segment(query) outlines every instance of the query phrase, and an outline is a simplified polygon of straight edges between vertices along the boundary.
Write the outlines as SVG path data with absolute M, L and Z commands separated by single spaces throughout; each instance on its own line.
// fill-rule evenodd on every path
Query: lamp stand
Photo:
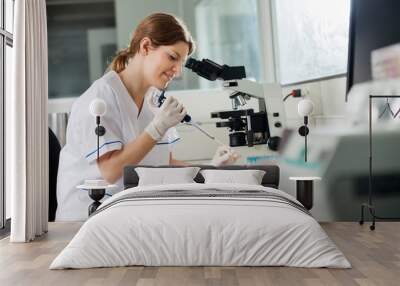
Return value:
M 101 204 L 100 200 L 104 197 L 106 189 L 89 189 L 89 196 L 94 202 L 90 205 L 89 206 L 88 210 L 89 216 L 97 210 L 97 209 Z
M 305 138 L 305 162 L 307 162 L 307 141 L 308 129 L 307 124 L 308 126 L 308 116 L 305 116 L 304 119 L 304 125 L 306 130 L 304 138 Z
M 94 212 L 97 210 L 97 209 L 101 204 L 100 200 L 105 196 L 106 188 L 101 188 L 103 189 L 89 189 L 89 197 L 95 201 L 89 206 L 88 210 L 89 216 Z M 99 138 L 105 134 L 105 129 L 104 127 L 100 125 L 100 116 L 96 116 L 96 124 L 97 126 L 95 130 L 95 134 L 97 135 L 97 163 L 99 160 Z
M 304 136 L 305 143 L 304 158 L 305 162 L 307 162 L 307 135 L 309 134 L 308 121 L 308 116 L 304 116 L 304 125 L 300 127 L 298 131 L 301 136 Z

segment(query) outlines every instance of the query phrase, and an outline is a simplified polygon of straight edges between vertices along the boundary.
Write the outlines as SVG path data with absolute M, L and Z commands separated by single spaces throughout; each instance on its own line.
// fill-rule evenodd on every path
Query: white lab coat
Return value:
M 106 129 L 105 135 L 100 137 L 99 150 L 100 156 L 110 151 L 120 149 L 125 144 L 138 137 L 152 120 L 154 115 L 149 105 L 148 100 L 144 100 L 142 111 L 138 115 L 138 108 L 120 79 L 117 73 L 110 71 L 101 78 L 94 82 L 89 89 L 74 102 L 68 124 L 66 144 L 61 151 L 60 155 L 57 185 L 57 200 L 58 204 L 56 216 L 57 221 L 68 221 L 85 220 L 88 216 L 88 206 L 93 202 L 89 197 L 86 190 L 76 189 L 78 185 L 83 184 L 85 179 L 101 179 L 101 175 L 96 162 L 97 154 L 97 137 L 95 133 L 96 120 L 89 112 L 89 105 L 94 98 L 101 98 L 107 103 L 107 112 L 101 119 L 101 123 Z M 169 164 L 169 154 L 173 145 L 179 138 L 175 128 L 170 128 L 165 135 L 144 158 L 139 164 L 158 165 L 164 165 Z M 106 190 L 109 195 L 123 190 L 122 177 L 117 181 L 118 188 Z

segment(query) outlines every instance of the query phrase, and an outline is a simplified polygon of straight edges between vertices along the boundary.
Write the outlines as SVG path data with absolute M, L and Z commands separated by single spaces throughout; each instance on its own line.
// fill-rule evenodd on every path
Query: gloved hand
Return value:
M 155 115 L 151 123 L 147 126 L 145 130 L 155 141 L 159 141 L 164 135 L 167 130 L 172 127 L 180 123 L 186 114 L 186 110 L 181 103 L 179 103 L 177 99 L 172 96 L 168 96 L 157 112 L 155 112 Z
M 218 147 L 214 156 L 210 164 L 216 167 L 220 166 L 232 164 L 239 158 L 239 155 L 235 152 L 228 146 L 224 145 Z

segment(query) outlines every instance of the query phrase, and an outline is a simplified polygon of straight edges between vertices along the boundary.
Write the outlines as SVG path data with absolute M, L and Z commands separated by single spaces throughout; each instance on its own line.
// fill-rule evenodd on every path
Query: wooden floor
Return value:
M 188 285 L 253 285 L 257 286 L 266 285 L 381 285 L 387 286 L 400 284 L 400 222 L 379 222 L 375 231 L 370 231 L 367 225 L 360 226 L 356 223 L 322 223 L 323 227 L 331 238 L 344 253 L 354 267 L 348 270 L 336 269 L 314 269 L 279 267 L 131 267 L 76 270 L 48 270 L 49 264 L 73 236 L 79 228 L 81 224 L 67 223 L 51 223 L 49 227 L 49 233 L 42 238 L 27 244 L 10 244 L 8 238 L 0 241 L 0 286 L 13 285 L 66 285 L 70 286 L 81 285 L 165 285 L 169 286 Z

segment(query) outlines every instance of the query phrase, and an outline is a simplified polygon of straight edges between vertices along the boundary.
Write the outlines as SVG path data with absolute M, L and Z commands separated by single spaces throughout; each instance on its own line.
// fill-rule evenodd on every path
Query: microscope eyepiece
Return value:
M 191 70 L 200 76 L 208 80 L 213 81 L 217 79 L 228 80 L 241 79 L 246 77 L 245 68 L 244 66 L 235 66 L 231 67 L 227 65 L 220 65 L 208 59 L 203 59 L 201 62 L 193 58 L 189 58 L 186 63 L 185 67 Z
M 189 58 L 185 65 L 185 67 L 191 70 L 200 76 L 207 79 L 211 81 L 215 81 L 219 76 L 221 74 L 222 68 L 221 66 L 209 60 L 205 59 L 204 58 L 201 62 L 193 58 Z
M 191 70 L 194 70 L 198 68 L 195 68 L 199 65 L 196 63 L 200 62 L 198 61 L 197 60 L 193 58 L 189 58 L 186 63 L 185 66 L 187 68 Z

